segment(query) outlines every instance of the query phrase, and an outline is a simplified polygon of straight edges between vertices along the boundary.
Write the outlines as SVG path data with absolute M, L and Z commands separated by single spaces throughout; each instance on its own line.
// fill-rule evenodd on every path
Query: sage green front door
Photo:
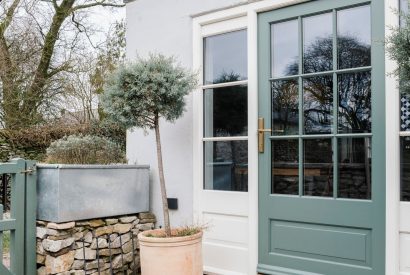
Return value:
M 259 259 L 258 272 L 266 274 L 274 274 L 383 275 L 385 268 L 385 171 L 384 44 L 384 2 L 379 0 L 366 1 L 354 0 L 317 0 L 258 14 L 258 54 L 259 140 Z

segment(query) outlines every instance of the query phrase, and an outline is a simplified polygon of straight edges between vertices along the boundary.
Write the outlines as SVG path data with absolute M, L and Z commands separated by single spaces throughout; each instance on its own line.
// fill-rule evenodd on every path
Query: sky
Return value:
M 102 29 L 104 29 L 108 30 L 111 24 L 115 22 L 120 20 L 125 19 L 125 7 L 123 8 L 114 8 L 95 7 L 91 9 L 90 10 L 90 21 L 95 23 L 97 25 Z M 103 39 L 106 37 L 101 34 L 101 35 L 96 37 L 95 39 Z

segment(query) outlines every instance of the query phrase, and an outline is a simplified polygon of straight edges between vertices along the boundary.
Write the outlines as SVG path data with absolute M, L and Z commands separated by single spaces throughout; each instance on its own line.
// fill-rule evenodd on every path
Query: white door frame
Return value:
M 311 0 L 262 0 L 197 16 L 193 15 L 193 69 L 199 72 L 199 77 L 202 82 L 202 58 L 203 54 L 202 47 L 204 33 L 215 34 L 235 29 L 235 22 L 239 17 L 247 18 L 248 42 L 248 167 L 248 180 L 249 246 L 249 275 L 255 275 L 258 261 L 258 164 L 257 141 L 258 95 L 257 86 L 257 13 L 305 2 Z M 386 75 L 385 87 L 386 93 L 386 193 L 386 274 L 399 274 L 400 242 L 399 231 L 404 230 L 410 231 L 410 227 L 403 228 L 403 222 L 400 227 L 400 214 L 410 213 L 410 203 L 400 203 L 400 181 L 399 118 L 399 95 L 397 87 L 397 82 L 393 77 Z M 194 90 L 193 103 L 193 157 L 194 165 L 193 182 L 194 220 L 201 219 L 201 195 L 203 183 L 202 170 L 202 143 L 203 139 L 202 130 L 203 120 L 202 111 L 202 88 Z M 399 21 L 394 9 L 398 10 L 398 0 L 385 0 L 385 34 L 389 35 L 392 26 L 397 26 Z M 386 53 L 385 58 L 386 73 L 392 72 L 396 66 Z M 400 275 L 410 275 L 410 273 L 403 273 Z M 405 211 L 407 207 L 409 212 Z

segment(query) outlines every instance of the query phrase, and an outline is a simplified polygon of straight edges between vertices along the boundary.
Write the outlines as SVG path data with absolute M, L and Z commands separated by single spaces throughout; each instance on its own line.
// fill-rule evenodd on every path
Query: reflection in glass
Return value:
M 206 141 L 204 144 L 204 189 L 211 190 L 240 191 L 248 191 L 248 143 L 245 139 L 244 141 Z
M 291 21 L 276 23 L 271 25 L 271 34 L 272 42 L 271 40 L 272 50 L 272 76 L 275 77 L 298 74 L 298 55 L 299 57 L 298 48 L 298 20 L 293 20 Z
M 342 74 L 338 76 L 338 86 L 339 106 L 338 123 L 339 133 L 362 133 L 371 132 L 371 72 L 361 72 L 359 73 L 354 73 Z
M 338 162 L 339 160 L 338 169 L 338 198 L 363 199 L 371 199 L 371 138 L 340 138 L 338 141 Z
M 304 99 L 303 103 L 304 109 L 304 130 L 305 134 L 328 134 L 332 132 L 333 108 L 333 79 L 332 75 L 325 75 L 327 76 L 322 76 L 307 78 L 303 80 L 304 93 L 303 91 Z
M 298 84 L 297 80 L 286 80 L 282 81 L 274 81 L 271 83 L 272 95 L 272 135 L 287 135 L 298 134 L 298 127 L 299 123 L 298 112 Z
M 230 86 L 228 87 L 224 87 L 212 89 L 206 89 L 204 92 L 204 136 L 207 137 L 247 136 L 247 86 Z
M 407 0 L 400 0 L 399 2 L 399 6 L 400 12 L 402 15 L 400 17 L 400 26 L 404 26 L 405 22 L 405 15 L 407 15 L 409 11 L 409 1 Z
M 398 1 L 400 2 L 399 4 L 400 12 L 404 13 L 402 14 L 407 14 L 409 9 L 409 1 L 407 0 L 402 0 Z
M 303 172 L 304 178 L 304 195 L 309 196 L 319 196 L 328 197 L 333 195 L 333 175 L 332 144 L 331 139 L 306 139 L 304 142 L 304 168 Z
M 337 11 L 337 25 L 338 35 L 337 39 L 338 47 L 338 59 L 339 69 L 352 68 L 366 66 L 370 66 L 371 62 L 371 29 L 370 10 L 370 6 L 368 5 Z
M 400 96 L 400 130 L 403 131 L 410 131 L 410 95 L 403 93 L 401 93 Z
M 247 79 L 247 30 L 241 30 L 204 38 L 204 83 L 208 84 L 237 81 Z
M 279 194 L 285 194 L 298 195 L 299 178 L 298 175 L 298 150 L 299 152 L 298 143 L 298 139 L 294 140 L 278 140 L 272 141 L 272 193 Z
M 401 148 L 401 168 L 400 172 L 401 180 L 401 201 L 410 201 L 410 137 L 402 137 L 400 138 Z
M 303 18 L 303 61 L 304 73 L 310 73 L 324 71 L 328 71 L 333 69 L 333 50 L 332 27 L 332 13 L 322 14 Z

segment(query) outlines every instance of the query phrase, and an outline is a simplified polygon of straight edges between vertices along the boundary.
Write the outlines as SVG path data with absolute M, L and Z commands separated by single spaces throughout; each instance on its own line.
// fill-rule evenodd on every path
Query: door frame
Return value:
M 218 22 L 222 23 L 231 19 L 246 15 L 248 24 L 248 124 L 249 129 L 248 142 L 249 153 L 248 158 L 249 178 L 249 213 L 258 213 L 258 166 L 257 135 L 258 102 L 257 93 L 258 89 L 257 54 L 257 33 L 258 27 L 257 23 L 258 13 L 277 9 L 313 0 L 263 0 L 250 3 L 246 3 L 192 15 L 193 37 L 192 43 L 193 51 L 193 69 L 201 73 L 202 65 L 202 38 L 201 33 L 203 27 Z M 398 137 L 399 105 L 397 83 L 393 76 L 387 74 L 385 84 L 386 94 L 385 100 L 386 108 L 386 181 L 389 186 L 385 191 L 386 199 L 386 239 L 386 255 L 385 264 L 386 274 L 399 274 L 399 196 L 400 192 L 399 179 L 399 146 Z M 199 145 L 202 135 L 202 114 L 197 111 L 202 109 L 201 98 L 198 98 L 201 88 L 193 91 L 193 162 L 194 166 L 193 181 L 193 200 L 194 222 L 198 216 L 198 207 L 199 193 L 202 188 L 202 162 L 200 158 L 202 149 Z M 258 262 L 258 215 L 251 215 L 249 219 L 249 248 L 250 254 L 248 274 L 255 274 Z M 384 0 L 385 35 L 389 35 L 391 26 L 397 26 L 399 21 L 398 17 L 394 10 L 398 8 L 398 0 Z M 397 65 L 384 53 L 385 71 L 390 72 L 394 70 Z M 387 123 L 391 121 L 397 121 L 397 123 Z

